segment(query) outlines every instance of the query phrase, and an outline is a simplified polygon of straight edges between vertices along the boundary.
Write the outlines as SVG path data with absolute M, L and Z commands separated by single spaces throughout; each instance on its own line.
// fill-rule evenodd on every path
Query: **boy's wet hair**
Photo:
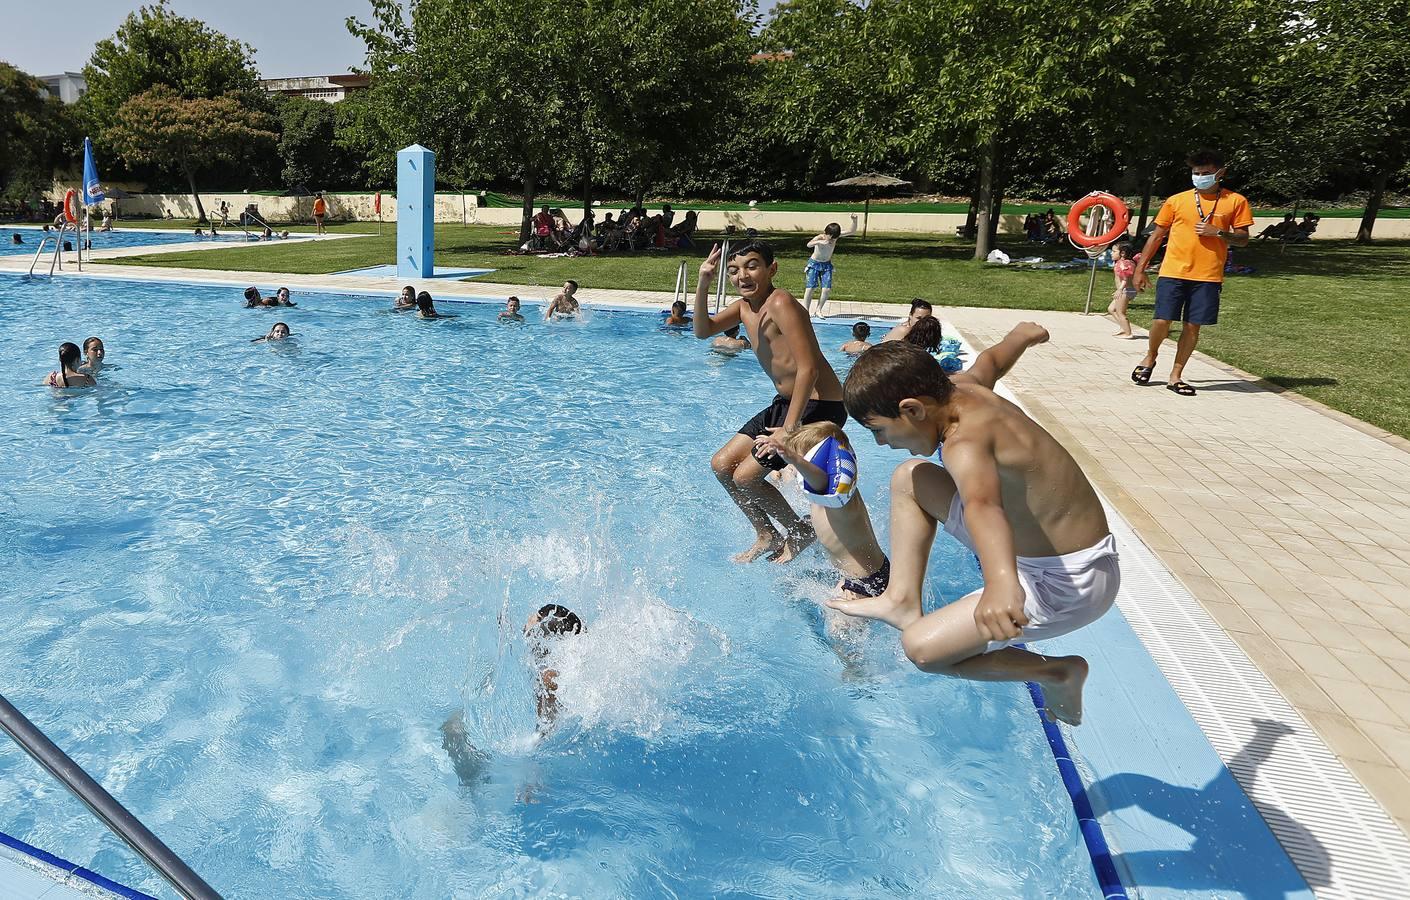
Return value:
M 674 314 L 678 309 L 680 314 L 684 314 L 687 308 L 685 301 L 677 300 L 672 303 L 671 309 Z
M 859 357 L 849 373 L 844 385 L 844 403 L 850 416 L 860 422 L 879 416 L 889 418 L 899 418 L 901 400 L 931 398 L 941 404 L 947 403 L 953 390 L 953 384 L 936 359 L 918 346 L 902 341 L 893 341 L 880 344 L 869 349 Z
M 252 303 L 260 301 L 262 299 L 258 287 L 250 286 L 244 292 L 244 297 L 247 301 Z
M 825 226 L 824 233 L 833 238 L 838 238 L 841 234 L 841 226 L 837 223 L 833 222 Z
M 1222 153 L 1213 149 L 1201 148 L 1190 153 L 1186 161 L 1190 168 L 1211 165 L 1224 167 L 1224 157 Z
M 575 292 L 579 287 L 578 283 L 574 280 L 568 278 L 565 283 L 571 286 L 572 291 Z
M 905 337 L 905 341 L 921 348 L 932 354 L 937 352 L 940 348 L 943 336 L 941 323 L 937 318 L 931 316 L 918 320 Z
M 518 304 L 522 305 L 520 299 L 516 296 L 509 296 L 506 302 L 506 306 L 510 303 Z
M 737 325 L 731 327 L 724 332 L 725 336 L 737 340 L 741 325 L 735 324 Z
M 911 303 L 910 311 L 912 314 L 918 309 L 924 309 L 933 312 L 933 307 L 931 303 L 921 298 L 914 298 Z
M 854 338 L 858 340 L 866 340 L 869 336 L 871 332 L 871 328 L 869 324 L 865 322 L 858 322 L 853 325 L 851 330 Z
M 538 620 L 530 629 L 544 635 L 562 636 L 583 633 L 583 624 L 578 615 L 566 607 L 559 604 L 546 604 L 537 611 Z
M 727 261 L 753 253 L 758 254 L 766 264 L 772 264 L 775 258 L 773 250 L 769 244 L 760 240 L 751 240 L 731 249 Z

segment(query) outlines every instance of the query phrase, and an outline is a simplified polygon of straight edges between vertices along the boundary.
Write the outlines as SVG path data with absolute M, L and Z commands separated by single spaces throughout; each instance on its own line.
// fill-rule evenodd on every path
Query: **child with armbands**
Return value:
M 856 488 L 858 474 L 856 456 L 844 431 L 834 423 L 825 421 L 805 425 L 786 435 L 776 429 L 755 439 L 757 454 L 774 453 L 793 466 L 802 478 L 805 493 L 812 507 L 811 521 L 820 542 L 843 576 L 839 588 L 850 598 L 878 597 L 887 587 L 891 566 L 875 535 L 866 505 Z

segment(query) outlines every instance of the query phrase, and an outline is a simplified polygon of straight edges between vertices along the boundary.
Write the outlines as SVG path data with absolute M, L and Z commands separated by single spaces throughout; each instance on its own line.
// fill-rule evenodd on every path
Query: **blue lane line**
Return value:
M 0 831 L 0 843 L 30 857 L 34 858 L 105 889 L 110 892 L 130 900 L 159 900 L 149 895 L 135 890 L 115 882 L 95 872 L 61 858 Z
M 1130 900 L 1113 861 L 1103 830 L 1095 817 L 1083 783 L 1063 737 L 1055 723 L 1049 721 L 1044 713 L 1046 705 L 1042 690 L 1038 684 L 1029 682 L 1027 686 L 1064 785 L 1068 793 L 1103 896 L 1104 900 Z

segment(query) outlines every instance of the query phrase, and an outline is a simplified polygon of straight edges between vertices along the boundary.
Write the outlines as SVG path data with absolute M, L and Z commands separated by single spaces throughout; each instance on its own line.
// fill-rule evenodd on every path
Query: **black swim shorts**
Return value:
M 884 558 L 881 568 L 876 572 L 862 579 L 855 579 L 844 576 L 842 586 L 842 590 L 865 597 L 875 597 L 883 594 L 889 584 L 890 568 L 889 558 Z
M 777 394 L 770 405 L 755 415 L 739 429 L 738 433 L 753 439 L 765 434 L 768 429 L 783 426 L 791 400 Z M 847 422 L 847 412 L 841 400 L 809 400 L 799 424 L 810 424 L 823 421 L 830 421 L 841 427 Z M 767 457 L 754 457 L 767 469 L 780 472 L 788 463 L 771 452 Z

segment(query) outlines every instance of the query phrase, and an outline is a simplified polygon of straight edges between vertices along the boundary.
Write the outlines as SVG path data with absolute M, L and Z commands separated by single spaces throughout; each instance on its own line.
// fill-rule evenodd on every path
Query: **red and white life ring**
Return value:
M 1068 236 L 1073 243 L 1081 247 L 1094 247 L 1103 246 L 1115 240 L 1126 232 L 1130 219 L 1129 209 L 1121 199 L 1109 193 L 1101 191 L 1094 191 L 1083 198 L 1071 207 L 1067 217 Z M 1083 229 L 1081 219 L 1083 214 L 1095 206 L 1102 206 L 1112 214 L 1113 223 L 1110 229 L 1100 235 L 1087 235 Z
M 70 223 L 74 223 L 78 222 L 75 201 L 77 195 L 77 191 L 73 189 L 68 189 L 65 194 L 64 199 L 63 211 L 66 221 Z

